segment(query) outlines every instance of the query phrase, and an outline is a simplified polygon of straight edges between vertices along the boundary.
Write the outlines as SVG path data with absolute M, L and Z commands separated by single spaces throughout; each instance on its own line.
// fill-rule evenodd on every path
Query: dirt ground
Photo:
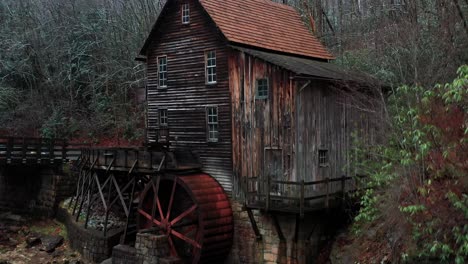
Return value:
M 70 248 L 68 243 L 66 230 L 64 226 L 56 220 L 48 219 L 30 219 L 24 216 L 19 216 L 8 212 L 4 213 L 0 212 L 0 264 L 29 264 L 27 263 L 42 264 L 54 263 L 61 264 L 89 264 L 81 259 L 80 254 Z

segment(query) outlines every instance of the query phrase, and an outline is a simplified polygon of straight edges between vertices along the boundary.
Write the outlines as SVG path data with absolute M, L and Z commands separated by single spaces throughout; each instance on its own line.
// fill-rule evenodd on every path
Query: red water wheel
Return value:
M 229 200 L 223 189 L 215 179 L 205 173 L 180 176 L 162 176 L 148 183 L 141 197 L 138 212 L 138 227 L 140 231 L 149 230 L 155 233 L 167 235 L 172 256 L 178 256 L 187 263 L 218 263 L 223 261 L 229 253 L 232 245 L 233 235 L 233 216 Z

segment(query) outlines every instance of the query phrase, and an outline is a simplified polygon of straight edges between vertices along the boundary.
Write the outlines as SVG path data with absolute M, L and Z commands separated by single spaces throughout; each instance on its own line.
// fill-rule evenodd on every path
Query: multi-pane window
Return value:
M 165 127 L 169 126 L 168 125 L 168 114 L 167 109 L 159 109 L 159 122 L 160 126 Z
M 211 51 L 206 52 L 206 80 L 208 84 L 212 84 L 216 83 L 216 52 L 213 50 Z
M 218 108 L 216 107 L 207 107 L 207 140 L 210 142 L 217 142 L 219 137 L 218 122 Z
M 328 150 L 324 149 L 320 149 L 319 152 L 319 166 L 324 167 L 328 166 L 329 162 L 328 155 Z
M 183 3 L 181 7 L 182 21 L 183 24 L 189 24 L 190 22 L 190 7 L 188 3 Z
M 264 99 L 268 98 L 268 94 L 269 86 L 267 77 L 262 79 L 257 79 L 257 94 L 256 98 L 259 99 Z
M 159 57 L 158 58 L 158 80 L 159 88 L 166 88 L 167 86 L 167 56 L 161 56 Z

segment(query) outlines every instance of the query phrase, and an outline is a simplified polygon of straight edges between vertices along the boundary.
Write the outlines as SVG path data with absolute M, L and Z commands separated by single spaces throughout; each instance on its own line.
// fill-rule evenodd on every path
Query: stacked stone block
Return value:
M 95 230 L 85 229 L 82 223 L 77 223 L 74 219 L 65 209 L 59 208 L 57 214 L 57 218 L 64 223 L 67 228 L 68 238 L 70 242 L 70 246 L 81 253 L 85 259 L 94 263 L 99 263 L 107 259 L 111 255 L 113 247 L 119 244 L 120 238 L 124 230 L 114 230 L 108 233 L 106 238 L 103 233 Z
M 136 239 L 135 245 L 137 256 L 137 264 L 160 264 L 159 259 L 165 257 L 169 256 L 169 245 L 167 236 L 161 235 L 155 235 L 147 233 L 138 233 Z
M 136 262 L 136 249 L 127 245 L 118 245 L 113 248 L 112 257 L 112 264 L 135 264 Z

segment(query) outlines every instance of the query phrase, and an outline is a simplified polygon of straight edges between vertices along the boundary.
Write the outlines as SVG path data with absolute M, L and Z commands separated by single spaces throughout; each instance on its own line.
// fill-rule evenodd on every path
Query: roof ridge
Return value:
M 286 4 L 275 2 L 271 0 L 249 0 L 252 1 L 263 2 L 267 4 L 275 5 L 275 6 L 296 11 L 297 10 L 293 7 Z M 248 0 L 240 0 L 243 1 L 250 1 Z

